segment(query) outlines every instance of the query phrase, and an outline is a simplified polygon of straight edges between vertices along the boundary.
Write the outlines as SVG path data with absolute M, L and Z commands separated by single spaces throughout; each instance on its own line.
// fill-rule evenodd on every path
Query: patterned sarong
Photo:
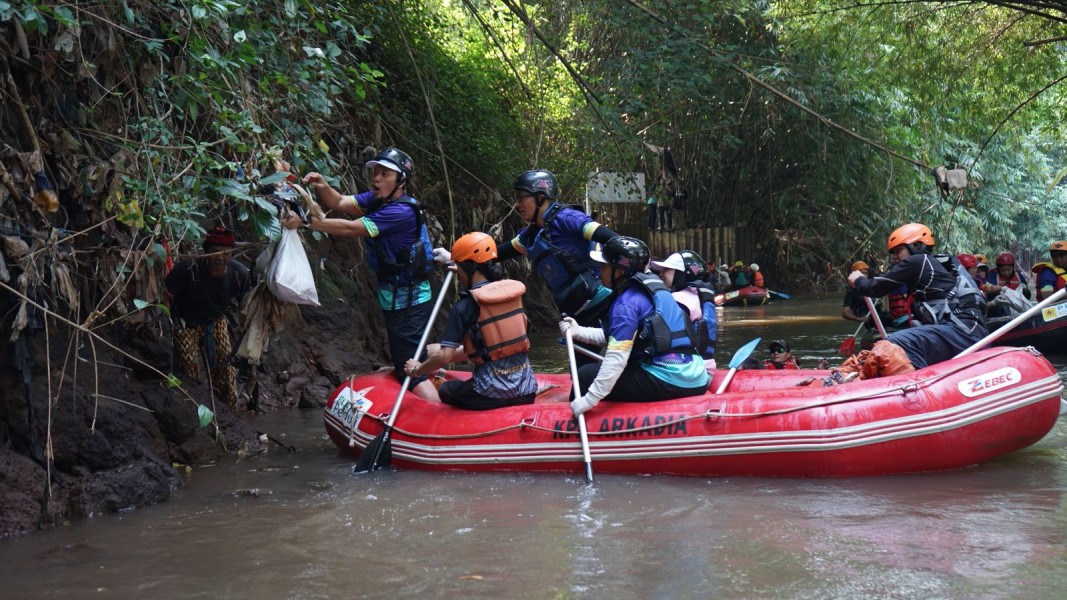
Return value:
M 199 379 L 201 358 L 207 361 L 210 369 L 210 381 L 217 400 L 224 402 L 232 408 L 236 408 L 237 400 L 236 370 L 229 359 L 232 350 L 226 317 L 222 316 L 209 325 L 200 325 L 189 328 L 175 325 L 173 334 L 179 370 Z

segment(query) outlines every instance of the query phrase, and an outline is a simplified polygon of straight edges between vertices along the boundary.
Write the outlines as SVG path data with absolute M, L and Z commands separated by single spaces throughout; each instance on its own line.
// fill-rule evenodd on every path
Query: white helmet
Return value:
M 753 263 L 750 265 L 750 269 L 754 272 L 759 271 L 759 265 L 755 263 Z

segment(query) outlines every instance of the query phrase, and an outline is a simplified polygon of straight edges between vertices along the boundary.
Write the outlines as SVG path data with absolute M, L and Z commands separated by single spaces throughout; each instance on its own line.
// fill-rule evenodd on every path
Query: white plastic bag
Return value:
M 284 229 L 267 274 L 268 289 L 280 300 L 301 304 L 319 306 L 313 274 L 299 235 L 296 229 Z

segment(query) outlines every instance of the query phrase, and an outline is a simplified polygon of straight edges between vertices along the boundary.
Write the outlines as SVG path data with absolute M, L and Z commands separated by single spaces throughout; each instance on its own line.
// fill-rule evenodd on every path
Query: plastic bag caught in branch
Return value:
M 268 272 L 267 281 L 270 290 L 278 299 L 299 304 L 319 306 L 314 277 L 299 234 L 296 229 L 284 229 Z

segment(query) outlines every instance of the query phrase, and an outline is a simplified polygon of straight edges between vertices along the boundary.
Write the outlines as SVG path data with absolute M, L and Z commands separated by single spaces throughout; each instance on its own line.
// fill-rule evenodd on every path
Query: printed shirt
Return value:
M 637 335 L 644 320 L 652 316 L 654 309 L 652 301 L 645 292 L 635 285 L 629 285 L 620 293 L 609 311 L 610 320 L 607 346 L 609 350 L 632 351 Z M 653 357 L 651 361 L 643 362 L 639 365 L 659 380 L 684 388 L 709 384 L 709 378 L 704 366 L 703 359 L 694 355 L 675 353 L 669 353 Z
M 389 257 L 407 256 L 420 237 L 416 228 L 417 220 L 413 208 L 406 204 L 398 202 L 383 203 L 375 212 L 360 217 L 374 243 L 367 239 L 368 250 L 374 252 L 373 244 L 379 244 Z M 402 309 L 422 304 L 431 300 L 432 296 L 430 282 L 425 279 L 414 285 L 400 285 L 379 281 L 378 298 L 379 306 L 384 310 Z M 351 197 L 364 214 L 374 202 L 374 195 L 371 190 Z
M 495 361 L 491 361 L 475 367 L 472 377 L 474 391 L 486 397 L 504 399 L 519 398 L 536 392 L 537 385 L 527 353 L 519 353 Z M 440 345 L 446 348 L 460 348 L 467 333 L 475 327 L 480 311 L 477 302 L 468 294 L 462 294 L 460 298 L 451 308 Z M 474 286 L 475 289 L 489 282 L 484 282 Z

